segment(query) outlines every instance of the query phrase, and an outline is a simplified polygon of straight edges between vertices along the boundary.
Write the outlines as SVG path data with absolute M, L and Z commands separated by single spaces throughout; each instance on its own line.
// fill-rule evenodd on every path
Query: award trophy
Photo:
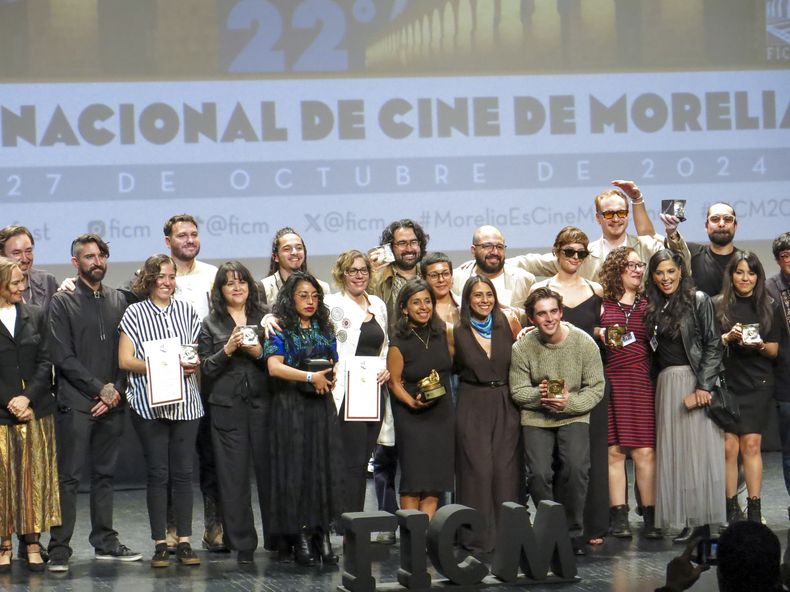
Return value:
M 255 345 L 258 341 L 258 335 L 257 326 L 253 325 L 246 325 L 239 327 L 242 334 L 242 339 L 241 343 L 245 346 L 251 346 Z
M 425 401 L 431 401 L 440 398 L 446 394 L 446 390 L 440 381 L 440 377 L 434 368 L 428 376 L 418 381 L 417 385 L 419 390 L 422 394 Z
M 686 200 L 674 199 L 666 199 L 661 201 L 661 207 L 662 213 L 672 215 L 678 218 L 682 222 L 686 220 L 685 215 L 685 210 Z
M 615 348 L 619 348 L 623 346 L 622 342 L 622 338 L 625 333 L 625 328 L 616 324 L 606 329 L 606 342 L 609 347 Z
M 757 344 L 761 343 L 762 339 L 759 333 L 759 323 L 752 324 L 742 324 L 742 343 L 747 344 Z
M 181 344 L 181 359 L 185 364 L 192 365 L 197 364 L 199 361 L 196 344 Z
M 564 397 L 565 382 L 564 379 L 550 379 L 547 381 L 548 397 L 551 398 L 558 398 L 560 399 Z

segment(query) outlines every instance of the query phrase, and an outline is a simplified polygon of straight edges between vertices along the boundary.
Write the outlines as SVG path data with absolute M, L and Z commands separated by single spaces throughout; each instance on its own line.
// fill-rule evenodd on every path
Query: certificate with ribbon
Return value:
M 386 366 L 386 362 L 383 358 L 375 356 L 355 356 L 346 361 L 346 386 L 344 420 L 349 421 L 379 421 L 381 417 L 381 407 L 380 386 L 377 379 L 378 375 Z
M 147 341 L 143 345 L 146 366 L 148 403 L 151 408 L 166 405 L 182 403 L 185 395 L 184 390 L 183 369 L 180 363 L 180 358 L 182 347 L 179 339 L 175 338 Z

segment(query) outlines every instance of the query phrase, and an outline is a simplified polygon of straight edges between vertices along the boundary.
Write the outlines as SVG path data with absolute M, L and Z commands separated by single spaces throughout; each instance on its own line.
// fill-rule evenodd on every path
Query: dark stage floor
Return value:
M 194 592 L 235 590 L 276 591 L 334 591 L 340 581 L 341 569 L 302 568 L 292 563 L 279 563 L 270 559 L 267 552 L 260 550 L 255 553 L 255 564 L 244 567 L 237 566 L 234 555 L 199 552 L 203 564 L 193 568 L 172 565 L 168 568 L 152 569 L 147 562 L 153 550 L 149 535 L 144 490 L 117 492 L 115 522 L 124 543 L 144 554 L 142 563 L 110 564 L 95 561 L 87 539 L 88 512 L 87 495 L 80 495 L 78 526 L 74 541 L 75 551 L 70 570 L 67 574 L 29 574 L 24 565 L 15 559 L 11 575 L 0 575 L 0 590 L 41 592 L 53 590 L 141 592 L 180 591 Z M 630 542 L 611 538 L 578 560 L 579 583 L 559 585 L 497 587 L 498 589 L 544 591 L 604 591 L 627 592 L 651 591 L 663 583 L 666 563 L 681 550 L 669 540 L 647 541 L 635 537 Z M 765 481 L 763 495 L 764 516 L 785 547 L 788 525 L 787 507 L 789 502 L 781 476 L 780 455 L 768 452 L 765 456 Z M 394 582 L 398 564 L 398 554 L 395 548 L 388 561 L 373 569 L 379 583 Z M 691 590 L 696 592 L 717 590 L 714 570 L 709 570 Z M 195 491 L 195 533 L 202 532 L 202 514 Z M 632 527 L 637 527 L 641 519 L 631 514 Z M 369 487 L 368 503 L 372 498 L 372 487 Z M 340 537 L 335 537 L 334 542 L 340 547 Z

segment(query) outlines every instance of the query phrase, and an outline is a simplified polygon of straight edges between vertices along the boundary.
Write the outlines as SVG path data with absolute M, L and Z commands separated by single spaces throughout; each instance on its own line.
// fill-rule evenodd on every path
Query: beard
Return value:
M 726 246 L 732 243 L 734 236 L 734 232 L 727 230 L 717 230 L 708 234 L 708 235 L 711 242 L 718 246 Z
M 500 257 L 497 263 L 489 264 L 485 259 L 476 257 L 476 264 L 479 269 L 486 273 L 491 274 L 499 273 L 503 269 L 505 261 L 505 257 Z
M 104 278 L 106 274 L 106 267 L 95 267 L 88 270 L 83 271 L 82 269 L 79 274 L 84 278 L 92 283 L 96 283 L 101 282 Z
M 419 262 L 419 257 L 415 256 L 413 260 L 404 260 L 402 255 L 395 257 L 395 262 L 396 267 L 402 270 L 407 271 L 414 269 Z

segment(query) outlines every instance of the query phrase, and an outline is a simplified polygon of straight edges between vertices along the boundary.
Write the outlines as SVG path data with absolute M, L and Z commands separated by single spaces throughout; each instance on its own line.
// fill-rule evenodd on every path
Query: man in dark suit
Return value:
M 35 242 L 32 233 L 26 227 L 18 225 L 10 225 L 0 230 L 0 255 L 17 262 L 27 279 L 27 285 L 23 293 L 23 302 L 37 305 L 46 311 L 52 296 L 57 290 L 58 286 L 56 279 L 52 274 L 43 270 L 33 268 Z

